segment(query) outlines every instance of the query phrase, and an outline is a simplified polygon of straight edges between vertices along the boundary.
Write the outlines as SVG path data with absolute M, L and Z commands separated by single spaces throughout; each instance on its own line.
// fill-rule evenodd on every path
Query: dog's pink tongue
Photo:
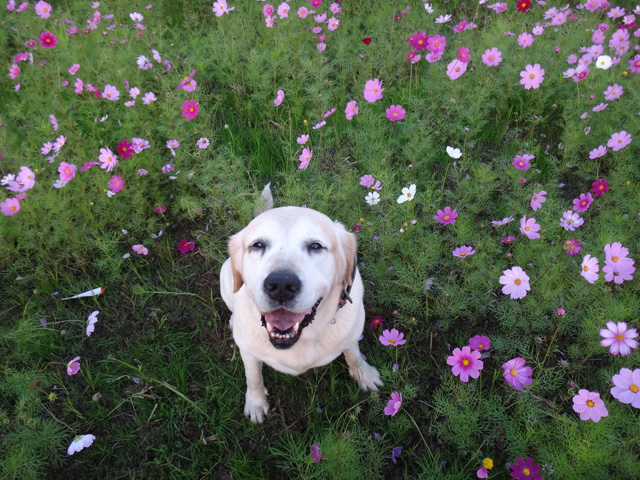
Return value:
M 302 322 L 305 316 L 305 313 L 296 313 L 288 311 L 284 309 L 279 309 L 265 315 L 265 319 L 267 323 L 280 330 L 285 331 L 293 327 L 297 323 Z

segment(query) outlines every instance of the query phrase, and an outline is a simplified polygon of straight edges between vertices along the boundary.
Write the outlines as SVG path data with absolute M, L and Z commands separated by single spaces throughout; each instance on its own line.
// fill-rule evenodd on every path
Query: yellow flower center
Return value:
M 463 257 L 467 255 L 467 253 L 465 252 L 461 252 L 460 255 L 461 256 Z
M 394 112 L 393 115 L 395 117 L 399 114 L 396 112 Z
M 494 60 L 494 57 L 492 56 L 488 58 L 492 61 Z
M 510 372 L 510 373 L 512 376 L 516 376 L 517 373 L 515 369 L 511 369 Z
M 525 231 L 530 231 L 530 227 L 526 226 L 525 229 Z
M 419 40 L 418 42 L 421 46 L 423 44 L 423 40 Z
M 613 259 L 612 260 L 615 262 L 617 262 L 619 259 L 619 257 L 615 256 L 611 258 Z
M 538 199 L 538 197 L 536 196 L 534 196 L 534 200 L 537 201 Z
M 484 346 L 483 344 L 479 344 L 478 347 L 479 350 L 481 350 L 485 347 Z
M 522 471 L 522 473 L 526 476 L 530 476 L 530 470 L 526 468 L 525 467 Z
M 616 336 L 616 340 L 618 341 L 622 341 L 624 337 L 622 336 L 624 335 L 619 334 L 617 335 Z
M 493 460 L 490 458 L 485 458 L 483 461 L 483 466 L 488 470 L 492 469 L 493 467 Z
M 389 341 L 389 343 L 393 344 L 397 341 L 396 340 L 392 338 L 392 339 L 387 340 Z
M 444 220 L 448 220 L 451 218 L 449 216 L 445 216 L 444 219 Z
M 193 106 L 191 109 L 190 107 L 190 112 L 193 113 L 194 111 Z
M 460 68 L 458 67 L 456 67 L 455 71 L 458 72 L 460 71 Z
M 594 407 L 595 404 L 594 403 L 592 400 L 588 400 L 586 403 L 587 406 L 590 407 Z
M 11 206 L 10 209 L 11 211 L 15 211 L 16 209 L 16 207 L 15 206 Z
M 534 74 L 530 74 L 530 79 L 534 79 L 535 77 L 535 75 Z
M 589 268 L 586 266 L 584 266 L 583 269 L 585 272 L 589 271 Z
M 470 363 L 468 359 L 464 359 L 462 362 L 463 366 L 469 366 Z
M 637 393 L 639 391 L 639 387 L 637 385 L 633 384 L 628 388 L 634 393 Z
M 409 191 L 406 195 L 409 199 L 412 195 Z
M 517 285 L 521 285 L 521 283 L 522 283 L 520 279 L 516 279 L 514 283 Z
M 379 92 L 378 91 L 378 89 L 374 88 L 373 91 L 375 93 Z

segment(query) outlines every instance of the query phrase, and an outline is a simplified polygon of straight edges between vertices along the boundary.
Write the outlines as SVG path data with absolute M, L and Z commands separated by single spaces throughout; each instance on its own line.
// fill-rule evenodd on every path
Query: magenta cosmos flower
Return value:
M 471 247 L 467 246 L 461 246 L 452 251 L 453 256 L 455 256 L 459 258 L 465 258 L 474 254 L 475 254 L 475 250 Z
M 456 209 L 451 210 L 450 206 L 446 206 L 444 210 L 437 210 L 437 214 L 433 218 L 444 225 L 454 224 L 458 215 Z
M 570 239 L 565 241 L 563 245 L 563 248 L 568 255 L 575 255 L 579 254 L 582 249 L 581 245 L 581 241 L 572 238 Z
M 482 62 L 486 65 L 490 67 L 497 66 L 502 62 L 501 52 L 495 47 L 491 49 L 487 49 L 482 56 Z
M 76 165 L 72 164 L 69 164 L 65 162 L 61 162 L 58 168 L 58 172 L 60 176 L 60 178 L 64 183 L 68 182 L 75 177 L 76 173 Z
M 609 352 L 613 355 L 618 355 L 625 356 L 630 354 L 632 349 L 638 348 L 638 342 L 634 339 L 638 337 L 638 331 L 634 328 L 628 330 L 626 322 L 617 322 L 617 324 L 612 321 L 606 323 L 607 329 L 600 329 L 600 336 L 604 339 L 599 342 L 602 347 L 609 347 Z
M 608 416 L 608 412 L 598 392 L 590 392 L 585 389 L 580 389 L 577 395 L 573 397 L 573 410 L 580 415 L 581 420 L 585 421 L 590 420 L 594 421 L 595 423 L 599 422 L 602 417 Z
M 593 197 L 592 197 L 591 193 L 586 193 L 588 194 L 581 193 L 579 198 L 573 200 L 573 210 L 577 212 L 584 212 L 588 210 L 593 201 Z
M 621 403 L 628 404 L 635 408 L 640 408 L 640 369 L 631 370 L 627 368 L 622 368 L 619 373 L 613 376 L 612 380 L 615 386 L 611 389 L 611 393 L 614 398 L 618 399 Z
M 526 171 L 531 166 L 530 161 L 534 159 L 536 155 L 526 154 L 521 155 L 516 155 L 512 163 L 515 168 L 521 170 Z
M 483 363 L 480 359 L 482 354 L 478 351 L 472 351 L 468 345 L 464 347 L 454 349 L 451 356 L 447 357 L 447 364 L 451 366 L 454 376 L 459 376 L 461 381 L 465 383 L 469 381 L 469 377 L 474 378 L 478 378 L 483 367 Z
M 373 103 L 378 100 L 382 98 L 382 94 L 384 90 L 382 86 L 382 82 L 377 78 L 366 81 L 364 92 L 364 97 L 367 102 Z
M 378 315 L 372 318 L 369 324 L 370 328 L 377 328 L 383 325 L 385 320 L 382 316 Z
M 544 78 L 545 70 L 537 63 L 533 65 L 530 64 L 526 66 L 524 70 L 520 72 L 521 79 L 520 83 L 528 90 L 532 88 L 535 89 L 539 88 L 540 84 L 543 82 Z
M 17 214 L 20 210 L 20 203 L 18 199 L 14 198 L 9 198 L 0 203 L 0 211 L 6 216 L 11 216 Z
M 524 215 L 520 223 L 520 232 L 524 235 L 531 239 L 535 239 L 540 238 L 540 233 L 536 233 L 541 229 L 540 225 L 536 223 L 536 219 L 534 218 L 527 219 Z
M 81 357 L 77 356 L 72 359 L 72 360 L 68 362 L 67 367 L 67 373 L 69 376 L 77 374 L 80 369 L 80 365 L 79 361 Z
M 398 412 L 402 404 L 402 395 L 396 392 L 393 392 L 389 401 L 387 405 L 384 409 L 384 414 L 388 416 L 395 416 Z
M 185 117 L 187 121 L 189 121 L 197 117 L 199 108 L 199 104 L 197 102 L 189 100 L 185 100 L 184 104 L 181 107 L 182 112 L 181 116 Z
M 607 192 L 609 191 L 608 184 L 607 180 L 603 178 L 603 179 L 596 180 L 596 181 L 592 183 L 592 187 L 591 192 L 595 196 L 597 197 L 602 196 Z
M 533 210 L 536 211 L 539 209 L 546 200 L 545 196 L 547 192 L 545 191 L 541 191 L 539 192 L 534 192 L 531 199 L 530 205 Z
M 314 462 L 318 463 L 324 458 L 324 454 L 320 454 L 320 446 L 315 442 L 314 441 L 311 451 L 311 455 L 314 461 Z
M 57 44 L 57 37 L 53 34 L 49 32 L 42 32 L 39 37 L 39 42 L 42 47 L 48 48 L 52 48 L 56 46 Z
M 525 271 L 519 266 L 515 266 L 511 269 L 505 270 L 499 280 L 499 283 L 503 285 L 502 292 L 506 295 L 510 295 L 510 299 L 519 299 L 524 298 L 530 289 L 529 278 Z
M 467 63 L 463 62 L 458 59 L 455 59 L 449 63 L 447 67 L 447 74 L 451 80 L 455 80 L 460 77 L 466 72 L 467 68 Z
M 607 146 L 611 148 L 614 152 L 622 149 L 631 143 L 632 138 L 630 134 L 623 130 L 619 132 L 613 133 L 612 136 L 607 143 Z
M 386 116 L 389 120 L 393 122 L 398 121 L 404 119 L 406 111 L 399 105 L 391 105 L 386 111 Z
M 461 47 L 457 52 L 457 57 L 459 61 L 464 63 L 468 63 L 471 58 L 470 54 L 469 53 L 469 49 L 466 47 Z
M 512 386 L 519 391 L 523 391 L 523 386 L 530 386 L 534 381 L 531 379 L 532 371 L 531 367 L 526 366 L 524 358 L 518 357 L 507 362 L 502 365 L 504 379 Z
M 379 336 L 379 340 L 382 345 L 387 346 L 392 346 L 396 347 L 405 344 L 407 340 L 404 340 L 404 333 L 400 332 L 395 328 L 390 330 L 386 329 L 383 331 L 382 335 Z
M 178 243 L 177 248 L 183 255 L 194 249 L 195 249 L 195 243 L 186 239 L 183 239 Z
M 541 469 L 540 465 L 536 464 L 534 465 L 532 457 L 528 457 L 523 461 L 521 457 L 517 457 L 516 464 L 509 464 L 510 472 L 511 477 L 516 479 L 525 480 L 542 480 L 543 476 L 538 473 Z
M 481 352 L 490 350 L 491 344 L 489 337 L 485 336 L 477 335 L 476 336 L 469 338 L 469 346 L 472 350 Z
M 134 153 L 133 144 L 128 142 L 127 140 L 122 140 L 124 141 L 119 142 L 117 146 L 117 150 L 123 159 L 127 159 L 131 158 L 133 153 Z
M 112 176 L 109 182 L 109 188 L 113 193 L 117 193 L 123 190 L 124 188 L 124 182 L 121 176 L 117 176 L 115 175 L 113 176 Z

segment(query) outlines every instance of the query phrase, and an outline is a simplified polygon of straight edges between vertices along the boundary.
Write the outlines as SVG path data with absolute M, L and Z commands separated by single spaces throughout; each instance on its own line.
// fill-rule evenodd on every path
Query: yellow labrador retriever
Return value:
M 378 371 L 364 360 L 359 351 L 358 340 L 363 330 L 365 315 L 363 304 L 363 283 L 356 264 L 356 241 L 354 235 L 346 231 L 343 225 L 314 210 L 298 207 L 281 207 L 268 210 L 254 218 L 247 227 L 230 238 L 229 245 L 230 258 L 223 264 L 220 275 L 222 297 L 232 313 L 231 324 L 234 339 L 239 348 L 245 368 L 247 388 L 244 412 L 255 423 L 261 423 L 268 412 L 267 391 L 263 383 L 262 368 L 264 363 L 281 372 L 297 375 L 315 367 L 326 365 L 344 352 L 350 374 L 364 390 L 375 390 L 382 385 Z M 267 185 L 263 194 L 272 203 L 271 193 Z

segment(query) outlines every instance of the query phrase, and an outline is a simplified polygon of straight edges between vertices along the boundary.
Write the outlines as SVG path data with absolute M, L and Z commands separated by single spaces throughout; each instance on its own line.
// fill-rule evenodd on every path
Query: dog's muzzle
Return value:
M 323 298 L 320 298 L 307 313 L 295 313 L 282 308 L 273 311 L 262 316 L 261 319 L 262 325 L 267 329 L 271 343 L 276 349 L 289 349 L 299 340 L 302 330 L 308 326 L 314 320 L 318 307 Z

